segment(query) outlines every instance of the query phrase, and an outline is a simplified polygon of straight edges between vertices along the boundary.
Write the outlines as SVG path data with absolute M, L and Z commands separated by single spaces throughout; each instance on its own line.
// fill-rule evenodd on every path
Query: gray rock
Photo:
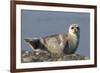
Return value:
M 23 63 L 36 62 L 46 62 L 51 61 L 49 62 L 54 61 L 65 61 L 78 60 L 85 60 L 90 59 L 88 57 L 80 55 L 81 54 L 63 54 L 60 56 L 59 57 L 54 54 L 54 55 L 49 53 L 48 51 L 43 51 L 45 50 L 36 49 L 38 50 L 30 51 L 26 51 L 28 50 L 22 51 L 21 56 L 21 62 Z
M 26 51 L 22 51 L 21 56 L 21 61 L 24 62 L 32 62 L 33 60 L 31 53 L 32 52 Z

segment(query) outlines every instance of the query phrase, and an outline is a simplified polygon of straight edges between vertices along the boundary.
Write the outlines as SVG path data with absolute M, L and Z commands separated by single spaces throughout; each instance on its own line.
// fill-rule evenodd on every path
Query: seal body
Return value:
M 46 50 L 53 54 L 57 54 L 60 55 L 64 53 L 65 54 L 71 54 L 75 53 L 75 52 L 77 49 L 79 42 L 80 29 L 78 25 L 79 24 L 74 24 L 70 25 L 68 32 L 63 34 L 58 34 L 50 35 L 45 37 L 41 37 L 37 39 L 31 38 L 33 39 L 27 39 L 29 38 L 25 39 L 26 42 L 30 44 L 30 46 L 34 49 L 41 49 Z

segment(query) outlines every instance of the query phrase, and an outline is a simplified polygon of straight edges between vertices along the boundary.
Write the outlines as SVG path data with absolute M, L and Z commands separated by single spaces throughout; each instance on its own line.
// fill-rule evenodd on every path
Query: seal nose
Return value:
M 77 29 L 74 29 L 75 33 L 77 33 Z
M 77 33 L 79 29 L 75 28 L 74 31 L 74 33 Z

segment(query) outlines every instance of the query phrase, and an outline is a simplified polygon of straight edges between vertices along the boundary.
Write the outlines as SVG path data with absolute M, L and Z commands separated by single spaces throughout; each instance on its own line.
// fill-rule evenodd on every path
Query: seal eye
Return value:
M 71 29 L 74 29 L 74 27 L 71 27 Z
M 79 27 L 75 27 L 78 29 L 79 31 Z

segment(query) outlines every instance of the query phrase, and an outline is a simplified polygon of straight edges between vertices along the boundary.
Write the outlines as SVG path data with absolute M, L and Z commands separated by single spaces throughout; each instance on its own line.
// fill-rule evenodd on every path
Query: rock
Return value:
M 49 62 L 54 61 L 65 61 L 78 60 L 85 60 L 90 59 L 88 57 L 80 55 L 81 54 L 67 54 L 69 55 L 63 54 L 59 57 L 55 56 L 56 55 L 52 55 L 47 51 L 43 51 L 45 50 L 36 49 L 38 50 L 30 51 L 26 51 L 28 50 L 22 51 L 21 56 L 21 61 L 22 63 L 35 62 L 46 62 L 51 61 Z
M 23 51 L 21 54 L 21 61 L 24 62 L 32 62 L 33 60 L 31 53 L 32 52 L 27 51 Z

